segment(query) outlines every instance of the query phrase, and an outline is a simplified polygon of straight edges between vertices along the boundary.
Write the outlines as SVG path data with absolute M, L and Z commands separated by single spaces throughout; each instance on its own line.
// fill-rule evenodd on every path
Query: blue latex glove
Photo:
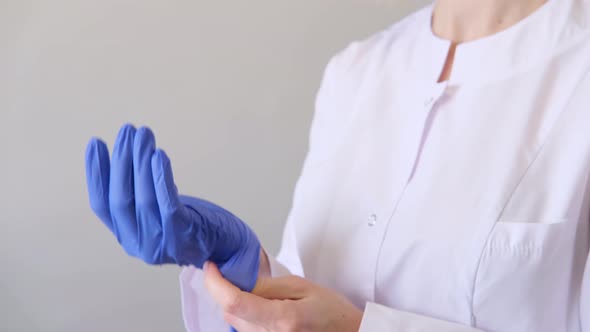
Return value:
M 164 151 L 156 148 L 154 135 L 149 128 L 136 129 L 130 125 L 124 125 L 119 132 L 110 162 L 108 150 L 104 142 L 95 138 L 89 141 L 86 153 L 86 172 L 90 204 L 94 212 L 114 234 L 118 241 L 129 255 L 139 258 L 149 264 L 160 264 L 193 265 L 200 269 L 207 260 L 217 263 L 224 277 L 244 291 L 251 291 L 256 283 L 259 266 L 260 244 L 254 232 L 241 220 L 221 207 L 202 199 L 178 195 L 174 182 L 170 162 Z

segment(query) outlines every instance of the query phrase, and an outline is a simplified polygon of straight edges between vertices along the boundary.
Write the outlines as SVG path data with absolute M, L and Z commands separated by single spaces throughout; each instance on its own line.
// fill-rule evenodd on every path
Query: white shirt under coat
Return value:
M 458 46 L 450 80 L 437 83 L 451 43 L 433 35 L 430 24 L 432 6 L 422 9 L 377 35 L 353 44 L 334 57 L 327 66 L 318 96 L 310 137 L 309 151 L 297 184 L 279 255 L 270 263 L 273 276 L 291 272 L 342 293 L 364 311 L 361 332 L 476 331 L 520 332 L 590 332 L 590 273 L 589 254 L 590 169 L 590 0 L 552 0 L 507 31 Z M 186 267 L 181 276 L 185 322 L 188 331 L 226 331 L 219 312 L 203 287 L 201 270 Z

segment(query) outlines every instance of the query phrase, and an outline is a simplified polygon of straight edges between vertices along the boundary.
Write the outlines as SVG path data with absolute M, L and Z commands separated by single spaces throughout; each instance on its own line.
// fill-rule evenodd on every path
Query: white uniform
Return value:
M 590 169 L 590 0 L 552 0 L 509 30 L 458 47 L 450 81 L 436 84 L 451 43 L 436 37 L 430 28 L 431 5 L 365 41 L 353 43 L 330 61 L 318 96 L 307 158 L 297 185 L 279 256 L 271 262 L 274 276 L 282 273 L 282 267 L 347 296 L 357 307 L 365 309 L 361 331 L 417 332 L 421 331 L 590 332 L 590 266 L 587 262 L 589 250 Z M 202 287 L 201 272 L 190 268 L 181 275 L 186 325 L 189 331 L 214 331 L 220 320 Z

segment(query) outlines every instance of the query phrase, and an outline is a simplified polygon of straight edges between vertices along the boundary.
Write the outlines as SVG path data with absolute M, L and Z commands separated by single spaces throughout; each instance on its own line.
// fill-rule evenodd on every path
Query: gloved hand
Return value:
M 110 162 L 108 150 L 104 142 L 95 138 L 91 139 L 86 150 L 86 173 L 90 204 L 94 212 L 114 234 L 118 241 L 129 255 L 139 258 L 149 264 L 160 264 L 193 265 L 200 269 L 207 260 L 217 263 L 224 277 L 244 291 L 251 291 L 256 283 L 260 261 L 260 244 L 254 232 L 242 221 L 231 213 L 214 204 L 198 198 L 178 195 L 174 182 L 170 162 L 164 151 L 156 148 L 154 135 L 149 128 L 136 129 L 130 125 L 124 125 L 119 132 Z

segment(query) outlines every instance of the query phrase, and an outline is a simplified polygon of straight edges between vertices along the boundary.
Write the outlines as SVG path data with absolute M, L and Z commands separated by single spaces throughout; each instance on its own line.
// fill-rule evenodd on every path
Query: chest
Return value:
M 362 109 L 330 160 L 307 172 L 305 182 L 310 183 L 304 220 L 297 227 L 300 254 L 306 275 L 319 282 L 346 293 L 359 307 L 366 301 L 375 301 L 396 307 L 469 322 L 479 301 L 489 304 L 488 298 L 498 284 L 532 282 L 536 274 L 558 267 L 570 271 L 572 262 L 562 257 L 573 257 L 576 241 L 588 240 L 579 238 L 579 221 L 586 218 L 586 185 L 590 168 L 590 111 L 587 107 L 590 85 L 574 74 L 555 78 L 555 72 L 550 68 L 521 78 L 508 85 L 500 83 L 476 88 L 433 88 L 422 91 L 413 87 L 398 86 L 386 80 L 371 94 L 356 105 Z M 568 273 L 561 276 L 554 282 L 567 284 Z

